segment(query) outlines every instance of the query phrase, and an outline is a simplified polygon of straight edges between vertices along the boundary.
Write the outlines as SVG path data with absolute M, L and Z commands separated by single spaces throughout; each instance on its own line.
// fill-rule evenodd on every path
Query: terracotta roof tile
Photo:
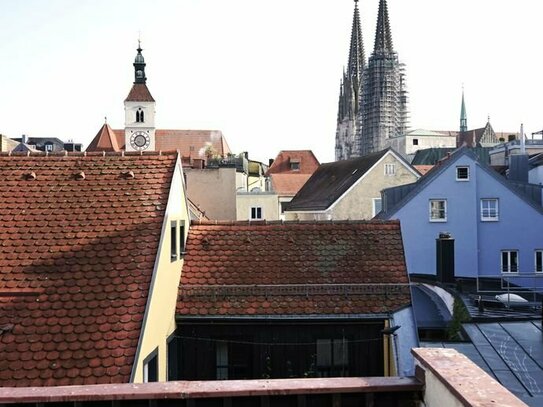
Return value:
M 399 221 L 380 222 L 368 221 L 363 222 L 319 223 L 249 223 L 239 222 L 214 224 L 201 222 L 192 224 L 187 242 L 185 259 L 180 286 L 177 313 L 182 316 L 303 315 L 372 314 L 392 311 L 411 303 Z
M 170 183 L 177 155 L 158 155 L 78 154 L 41 156 L 0 155 L 0 268 L 0 386 L 48 386 L 69 384 L 112 383 L 128 382 L 133 363 L 154 264 L 154 254 L 157 249 Z M 84 170 L 85 180 L 78 180 L 72 175 Z M 121 176 L 125 170 L 133 170 L 135 178 Z M 37 178 L 28 181 L 24 175 L 32 170 Z M 110 366 L 122 366 L 126 369 L 111 369 Z
M 91 152 L 96 151 L 113 151 L 117 152 L 121 150 L 115 133 L 107 123 L 105 123 L 98 132 L 85 151 Z
M 298 192 L 311 176 L 311 174 L 288 174 L 278 173 L 276 174 L 270 174 L 272 185 L 273 191 L 280 195 L 289 196 L 294 196 Z
M 154 102 L 154 99 L 150 93 L 149 89 L 147 88 L 146 84 L 138 83 L 134 83 L 125 101 Z
M 281 173 L 304 174 L 311 174 L 316 171 L 320 164 L 311 150 L 281 150 L 268 170 L 266 175 Z M 291 167 L 291 162 L 299 163 L 299 169 L 293 170 Z
M 225 138 L 221 131 L 217 130 L 179 130 L 157 129 L 155 132 L 155 149 L 158 151 L 179 151 L 183 157 L 198 158 L 205 158 L 205 154 L 206 148 L 211 147 L 215 153 L 223 157 L 227 156 L 231 151 Z M 114 130 L 120 150 L 125 148 L 125 129 L 116 129 Z

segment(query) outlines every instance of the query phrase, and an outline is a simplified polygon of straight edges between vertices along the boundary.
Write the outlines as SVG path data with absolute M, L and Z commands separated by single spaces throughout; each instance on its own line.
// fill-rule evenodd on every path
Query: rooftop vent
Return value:
M 28 180 L 35 180 L 37 176 L 36 177 L 36 173 L 32 171 L 33 172 L 26 173 L 24 176 L 25 179 Z
M 79 171 L 81 172 L 78 172 L 74 174 L 74 178 L 77 180 L 84 180 L 85 178 L 85 173 L 83 171 Z

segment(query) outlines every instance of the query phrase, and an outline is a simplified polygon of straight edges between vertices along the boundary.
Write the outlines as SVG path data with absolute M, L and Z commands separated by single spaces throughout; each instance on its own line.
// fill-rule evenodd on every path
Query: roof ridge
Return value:
M 369 219 L 371 220 L 260 220 L 256 221 L 246 220 L 191 220 L 191 225 L 194 226 L 260 226 L 279 225 L 308 225 L 312 224 L 319 225 L 345 225 L 368 224 L 374 225 L 377 224 L 399 224 L 400 220 Z

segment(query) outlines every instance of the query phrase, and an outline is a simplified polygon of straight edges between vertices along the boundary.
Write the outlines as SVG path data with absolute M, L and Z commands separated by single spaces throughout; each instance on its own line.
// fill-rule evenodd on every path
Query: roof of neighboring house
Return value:
M 416 129 L 411 131 L 406 134 L 408 136 L 429 137 L 456 137 L 456 135 L 449 132 L 444 133 L 432 130 L 422 129 Z
M 112 151 L 117 152 L 121 150 L 119 147 L 118 141 L 115 133 L 111 127 L 106 123 L 105 122 L 95 137 L 88 146 L 86 150 L 90 152 L 91 151 Z
M 413 166 L 421 175 L 425 175 L 428 172 L 433 168 L 433 165 L 413 165 Z
M 270 174 L 270 177 L 273 191 L 279 195 L 288 196 L 294 196 L 298 192 L 311 176 L 311 174 L 287 174 L 277 173 L 275 174 Z
M 101 383 L 126 383 L 130 379 L 155 262 L 172 177 L 177 160 L 177 154 L 79 154 L 63 155 L 0 155 L 0 292 L 0 386 L 48 386 Z
M 455 148 L 430 148 L 426 149 L 417 150 L 410 164 L 416 167 L 422 165 L 427 165 L 434 166 L 441 160 L 448 157 L 452 153 L 458 149 Z M 475 154 L 480 162 L 483 162 L 489 164 L 490 162 L 490 157 L 489 152 L 492 147 L 477 147 L 471 149 Z
M 145 83 L 134 83 L 125 101 L 148 102 L 153 102 L 155 101 Z
M 266 175 L 281 173 L 284 174 L 312 174 L 319 166 L 319 162 L 311 150 L 281 150 L 268 170 Z M 290 168 L 293 161 L 299 163 L 299 169 L 294 170 Z
M 0 135 L 0 152 L 5 152 L 10 151 L 15 148 L 18 144 L 19 143 L 11 139 L 6 136 L 2 135 Z
M 155 132 L 155 151 L 179 151 L 183 157 L 202 158 L 206 159 L 206 150 L 210 150 L 214 155 L 227 156 L 231 151 L 225 138 L 221 131 L 217 130 L 173 130 L 157 129 Z M 115 134 L 119 151 L 125 149 L 125 129 L 115 129 L 111 131 Z M 92 149 L 90 144 L 86 151 L 103 151 L 98 147 Z
M 375 217 L 381 219 L 386 219 L 390 216 L 395 213 L 412 199 L 422 190 L 458 160 L 462 156 L 467 155 L 473 160 L 479 163 L 479 168 L 485 172 L 497 181 L 538 211 L 543 213 L 543 207 L 535 200 L 529 197 L 529 191 L 521 188 L 500 175 L 487 164 L 481 161 L 476 154 L 476 149 L 465 147 L 461 147 L 455 151 L 446 158 L 442 160 L 427 173 L 416 182 L 396 187 L 388 188 L 381 192 L 386 195 L 386 200 L 388 207 L 384 207 L 383 210 Z
M 178 317 L 290 316 L 360 315 L 381 314 L 397 310 L 410 304 L 410 295 L 399 221 L 352 221 L 343 222 L 193 222 L 189 231 L 177 307 Z
M 300 190 L 289 204 L 288 211 L 307 210 L 325 210 L 342 196 L 362 177 L 389 152 L 393 154 L 408 167 L 411 166 L 399 155 L 394 153 L 393 149 L 390 148 L 362 157 L 322 164 L 313 174 Z

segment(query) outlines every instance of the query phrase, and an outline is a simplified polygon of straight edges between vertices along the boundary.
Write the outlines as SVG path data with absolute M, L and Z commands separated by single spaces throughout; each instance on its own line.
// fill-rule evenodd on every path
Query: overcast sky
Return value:
M 133 82 L 133 61 L 140 31 L 149 89 L 157 102 L 156 128 L 222 130 L 233 152 L 248 151 L 251 158 L 263 161 L 276 156 L 281 149 L 312 149 L 321 162 L 333 161 L 338 95 L 342 67 L 346 64 L 354 3 L 350 0 L 126 0 L 0 0 L 0 133 L 10 136 L 53 136 L 87 145 L 107 118 L 113 128 L 124 128 L 124 102 Z M 495 131 L 517 131 L 523 121 L 527 133 L 543 129 L 543 49 L 542 0 L 388 0 L 389 12 L 395 49 L 406 66 L 406 77 L 410 98 L 410 127 L 443 130 L 458 130 L 462 83 L 465 89 L 469 128 L 483 127 L 489 117 Z M 378 0 L 360 0 L 360 8 L 366 54 L 370 55 L 373 45 Z

